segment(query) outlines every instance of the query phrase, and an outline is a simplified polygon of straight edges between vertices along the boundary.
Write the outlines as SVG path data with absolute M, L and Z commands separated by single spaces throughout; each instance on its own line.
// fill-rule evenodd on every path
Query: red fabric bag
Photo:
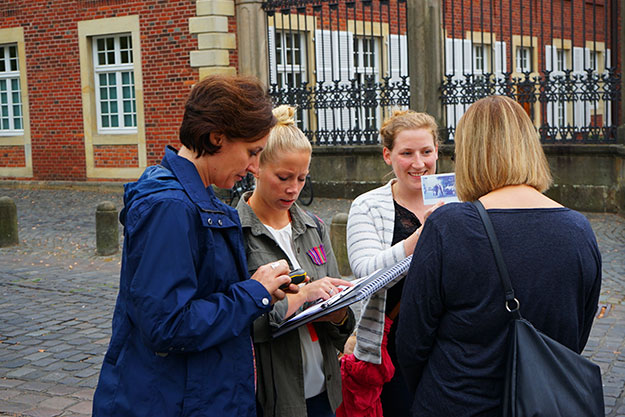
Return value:
M 395 370 L 387 350 L 388 334 L 393 322 L 387 315 L 385 322 L 381 353 L 382 361 L 380 365 L 358 360 L 353 354 L 345 355 L 341 358 L 341 370 L 343 402 L 336 411 L 336 417 L 383 417 L 382 407 L 380 397 L 383 385 L 392 379 Z

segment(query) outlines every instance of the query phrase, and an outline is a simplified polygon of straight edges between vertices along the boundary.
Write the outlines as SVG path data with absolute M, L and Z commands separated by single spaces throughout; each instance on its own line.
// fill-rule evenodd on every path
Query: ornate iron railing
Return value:
M 616 141 L 620 100 L 620 75 L 617 70 L 618 48 L 618 2 L 613 0 L 557 0 L 538 2 L 531 0 L 471 0 L 442 0 L 445 41 L 445 75 L 441 87 L 441 100 L 445 107 L 446 125 L 444 130 L 448 141 L 452 140 L 457 122 L 468 106 L 480 98 L 494 94 L 508 95 L 521 103 L 539 130 L 542 142 L 569 143 L 608 143 Z
M 297 106 L 298 125 L 315 145 L 354 144 L 379 144 L 379 129 L 383 120 L 394 108 L 407 108 L 409 104 L 409 82 L 407 62 L 408 47 L 406 33 L 406 0 L 360 0 L 356 1 L 334 0 L 274 0 L 264 2 L 263 7 L 266 12 L 269 41 L 270 92 L 276 103 Z

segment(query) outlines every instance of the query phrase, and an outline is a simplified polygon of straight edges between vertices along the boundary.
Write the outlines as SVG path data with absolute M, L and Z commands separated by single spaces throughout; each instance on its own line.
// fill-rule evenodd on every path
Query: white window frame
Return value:
M 516 72 L 521 73 L 528 72 L 532 72 L 532 64 L 531 60 L 532 56 L 532 48 L 524 46 L 516 46 Z
M 134 77 L 135 71 L 135 65 L 133 61 L 132 40 L 132 33 L 116 33 L 105 35 L 92 37 L 94 80 L 96 103 L 97 125 L 98 133 L 103 134 L 131 134 L 137 132 L 137 115 L 136 86 Z M 102 119 L 103 118 L 102 109 L 103 100 L 101 94 L 100 75 L 112 75 L 115 77 L 115 85 L 116 99 L 105 98 L 110 103 L 115 103 L 118 111 L 109 113 L 118 118 L 118 126 L 113 127 L 109 126 L 103 126 Z M 112 39 L 114 40 L 113 56 L 114 60 L 114 64 L 99 64 L 99 58 L 98 41 L 104 39 Z M 121 38 L 127 38 L 130 42 L 130 48 L 125 50 L 131 62 L 122 63 L 122 59 Z M 129 86 L 131 89 L 131 100 L 125 99 L 123 95 L 123 89 Z M 123 73 L 130 73 L 130 84 L 123 84 Z M 130 101 L 131 109 L 130 113 L 124 111 L 124 101 Z M 132 120 L 131 125 L 126 125 L 125 118 L 129 114 Z
M 473 44 L 473 70 L 475 74 L 480 74 L 491 73 L 489 66 L 490 61 L 489 56 L 491 45 L 489 44 L 483 44 Z
M 276 65 L 276 82 L 281 89 L 287 86 L 301 86 L 303 81 L 308 81 L 308 76 L 306 64 L 306 53 L 307 31 L 295 31 L 291 30 L 275 29 L 274 34 L 274 42 Z M 297 108 L 296 111 L 296 123 L 298 127 L 303 130 L 308 129 L 309 123 L 307 110 Z M 288 41 L 290 38 L 290 46 Z M 296 62 L 298 58 L 299 63 Z
M 0 44 L 3 53 L 0 59 L 5 64 L 5 70 L 0 72 L 0 81 L 6 86 L 5 91 L 0 91 L 0 136 L 15 136 L 24 134 L 24 113 L 20 80 L 19 55 L 19 51 L 17 43 L 9 43 L 7 44 Z M 10 54 L 11 47 L 15 49 L 15 57 L 11 59 Z M 21 127 L 16 129 L 15 125 L 18 119 Z M 8 117 L 8 128 L 4 128 L 5 121 Z M 2 112 L 5 108 L 8 114 L 3 117 Z M 15 108 L 18 107 L 19 115 L 15 116 Z M 15 64 L 15 69 L 10 68 L 13 61 Z M 3 103 L 2 96 L 6 99 L 6 103 Z M 13 98 L 17 94 L 17 103 Z M 15 90 L 15 82 L 18 86 Z
M 380 83 L 381 41 L 379 37 L 363 36 L 353 35 L 353 59 L 354 69 L 353 78 L 357 80 L 360 85 L 364 85 L 366 77 L 373 77 L 374 83 Z M 374 109 L 362 107 L 356 109 L 355 117 L 360 126 L 362 120 L 366 123 L 360 129 L 373 129 L 377 131 L 380 127 L 380 108 L 379 106 Z M 367 48 L 363 47 L 367 44 Z

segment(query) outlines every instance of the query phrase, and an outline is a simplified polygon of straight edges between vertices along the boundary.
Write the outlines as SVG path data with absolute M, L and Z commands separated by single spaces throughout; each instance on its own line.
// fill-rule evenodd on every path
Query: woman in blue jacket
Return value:
M 256 318 L 271 309 L 273 302 L 286 296 L 279 286 L 289 282 L 287 262 L 283 260 L 262 266 L 249 280 L 240 221 L 235 210 L 220 202 L 213 193 L 211 184 L 227 189 L 245 175 L 258 170 L 258 155 L 265 145 L 268 133 L 275 123 L 270 99 L 261 85 L 253 78 L 214 76 L 206 78 L 194 87 L 186 104 L 180 132 L 181 150 L 168 147 L 160 165 L 149 167 L 137 182 L 126 184 L 123 209 L 120 218 L 124 226 L 124 244 L 119 293 L 114 313 L 112 337 L 102 367 L 93 405 L 93 416 L 255 416 L 255 388 L 251 325 Z

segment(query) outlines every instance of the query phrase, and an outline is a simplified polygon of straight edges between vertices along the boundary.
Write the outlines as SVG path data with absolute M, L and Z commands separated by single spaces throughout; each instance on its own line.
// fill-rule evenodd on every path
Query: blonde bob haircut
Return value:
M 383 125 L 380 130 L 380 134 L 382 137 L 383 146 L 392 151 L 394 144 L 394 140 L 401 131 L 407 130 L 426 129 L 432 134 L 434 142 L 434 146 L 438 146 L 438 126 L 434 117 L 426 113 L 416 112 L 412 110 L 396 110 L 388 119 L 384 121 Z
M 305 151 L 312 154 L 312 146 L 302 131 L 297 126 L 294 118 L 295 112 L 295 108 L 287 105 L 280 105 L 273 110 L 273 114 L 277 120 L 277 124 L 270 131 L 266 145 L 260 154 L 259 161 L 260 165 L 277 161 L 279 157 L 285 153 Z
M 510 98 L 502 96 L 491 96 L 482 99 L 471 105 L 458 123 L 454 138 L 455 144 L 456 188 L 459 199 L 463 201 L 473 201 L 492 191 L 508 185 L 530 185 L 542 193 L 548 189 L 552 181 L 549 167 L 536 130 L 529 117 L 521 106 Z

